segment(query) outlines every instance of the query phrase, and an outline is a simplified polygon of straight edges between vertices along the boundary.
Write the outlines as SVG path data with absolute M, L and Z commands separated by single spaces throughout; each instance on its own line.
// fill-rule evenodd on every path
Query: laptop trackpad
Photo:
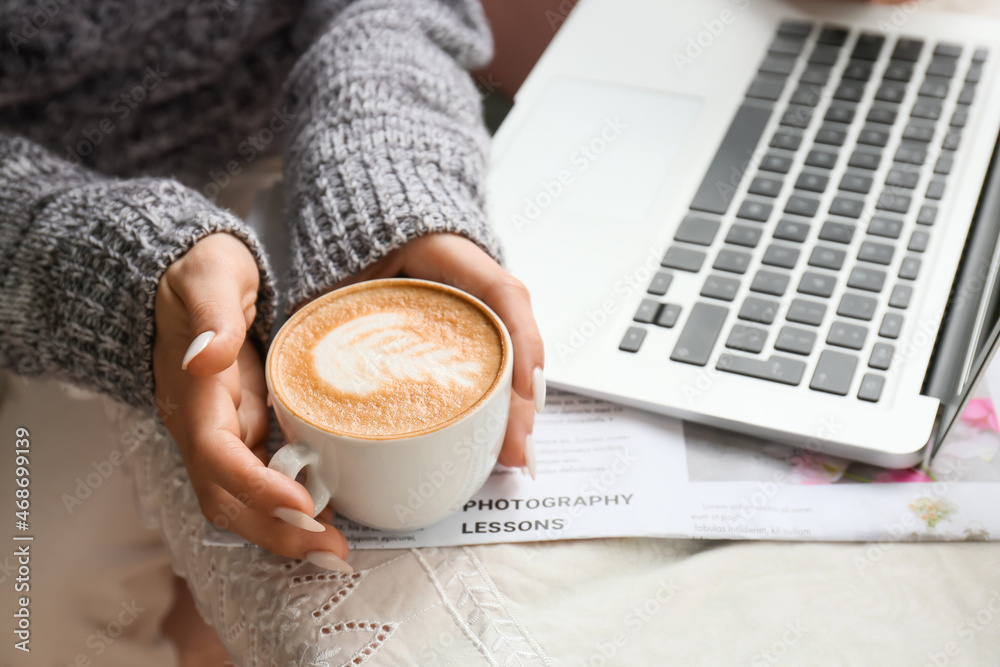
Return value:
M 510 148 L 493 166 L 503 171 L 503 178 L 492 179 L 496 192 L 504 202 L 519 202 L 515 211 L 508 211 L 506 218 L 517 226 L 556 214 L 571 213 L 602 217 L 609 220 L 639 219 L 648 208 L 659 184 L 675 165 L 676 159 L 696 120 L 702 103 L 699 98 L 606 83 L 561 77 L 553 80 L 532 111 L 523 129 Z

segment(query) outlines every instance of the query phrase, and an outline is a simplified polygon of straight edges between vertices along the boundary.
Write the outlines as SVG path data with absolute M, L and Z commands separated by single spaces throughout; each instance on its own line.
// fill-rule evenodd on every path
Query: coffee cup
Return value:
M 316 515 L 329 503 L 341 516 L 371 527 L 390 531 L 413 530 L 433 524 L 460 508 L 482 486 L 497 461 L 506 430 L 512 379 L 513 353 L 510 335 L 499 317 L 477 298 L 447 285 L 407 277 L 362 282 L 326 294 L 304 306 L 285 323 L 274 338 L 265 363 L 265 376 L 273 408 L 287 443 L 272 457 L 269 467 L 295 479 L 303 472 Z

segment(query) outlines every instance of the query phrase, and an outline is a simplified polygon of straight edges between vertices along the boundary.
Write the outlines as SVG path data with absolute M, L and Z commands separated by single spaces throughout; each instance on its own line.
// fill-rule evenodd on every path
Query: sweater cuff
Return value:
M 241 239 L 254 256 L 261 274 L 256 318 L 251 333 L 264 341 L 273 322 L 274 290 L 268 262 L 256 238 L 237 217 L 217 209 L 198 194 L 171 180 L 138 179 L 129 181 L 93 181 L 41 197 L 30 212 L 4 282 L 4 303 L 0 310 L 0 320 L 6 328 L 3 356 L 16 372 L 32 375 L 50 373 L 135 406 L 154 406 L 152 354 L 154 338 L 154 304 L 159 281 L 168 266 L 200 240 L 213 233 L 227 232 Z

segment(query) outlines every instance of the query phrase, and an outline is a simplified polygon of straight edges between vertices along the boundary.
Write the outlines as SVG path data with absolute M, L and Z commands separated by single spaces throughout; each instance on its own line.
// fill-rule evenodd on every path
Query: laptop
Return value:
M 914 3 L 893 7 L 850 2 L 581 0 L 520 90 L 494 141 L 487 190 L 488 213 L 505 247 L 508 268 L 528 285 L 546 346 L 546 375 L 551 385 L 656 412 L 887 467 L 907 467 L 927 458 L 949 429 L 997 344 L 997 240 L 1000 229 L 1000 167 L 992 168 L 1000 123 L 1000 23 L 983 17 L 936 13 Z

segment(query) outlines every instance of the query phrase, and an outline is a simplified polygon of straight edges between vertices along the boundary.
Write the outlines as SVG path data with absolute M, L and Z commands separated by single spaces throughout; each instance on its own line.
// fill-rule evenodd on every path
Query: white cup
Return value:
M 505 434 L 510 402 L 513 360 L 512 345 L 508 331 L 498 316 L 481 301 L 462 291 L 445 285 L 412 279 L 387 279 L 356 284 L 324 295 L 319 300 L 335 299 L 346 290 L 365 289 L 387 281 L 396 281 L 402 284 L 428 284 L 476 304 L 495 324 L 502 335 L 503 353 L 498 379 L 491 386 L 484 399 L 456 420 L 433 432 L 410 436 L 370 439 L 334 433 L 320 428 L 299 417 L 280 400 L 272 385 L 272 357 L 275 346 L 268 352 L 265 368 L 267 386 L 278 421 L 287 443 L 271 459 L 269 467 L 294 479 L 305 469 L 305 486 L 314 502 L 314 517 L 330 503 L 336 512 L 349 519 L 371 527 L 389 531 L 415 530 L 437 522 L 463 506 L 482 486 L 497 461 Z M 293 325 L 299 316 L 309 316 L 301 310 L 281 328 Z

